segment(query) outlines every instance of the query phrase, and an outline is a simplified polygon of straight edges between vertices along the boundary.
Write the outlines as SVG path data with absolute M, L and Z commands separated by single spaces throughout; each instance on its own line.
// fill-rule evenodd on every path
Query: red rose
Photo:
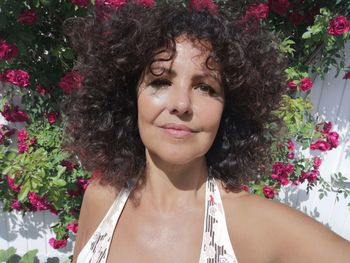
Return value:
M 67 229 L 73 232 L 73 233 L 77 233 L 78 231 L 78 224 L 76 223 L 70 223 L 67 225 Z
M 321 158 L 316 156 L 317 157 L 314 157 L 313 161 L 313 165 L 314 169 L 316 169 L 317 170 L 320 166 L 322 162 Z
M 32 25 L 36 23 L 38 19 L 36 12 L 33 10 L 25 10 L 20 13 L 19 19 L 18 19 L 20 23 L 27 25 Z
M 49 123 L 52 124 L 56 122 L 57 120 L 57 118 L 59 114 L 58 112 L 49 112 L 44 114 L 46 118 L 48 118 Z
M 69 172 L 72 172 L 74 170 L 75 166 L 73 163 L 67 160 L 63 160 L 59 163 L 63 166 L 67 168 L 65 169 Z
M 330 20 L 328 28 L 328 33 L 331 35 L 335 36 L 339 36 L 350 30 L 350 23 L 345 16 L 339 16 L 335 18 Z
M 71 0 L 72 3 L 79 6 L 87 6 L 89 2 L 89 0 Z
M 82 76 L 78 72 L 74 71 L 72 71 L 60 79 L 59 86 L 66 94 L 70 94 L 76 89 L 80 86 L 82 80 Z
M 20 111 L 18 106 L 11 107 L 10 105 L 6 104 L 5 103 L 3 111 L 0 112 L 7 121 L 12 122 L 25 122 L 29 117 L 30 116 L 26 113 L 22 111 Z
M 289 81 L 287 85 L 289 89 L 294 90 L 298 89 L 297 88 L 297 86 L 293 81 Z
M 240 187 L 241 190 L 248 192 L 250 192 L 250 190 L 249 186 L 242 184 Z
M 260 4 L 256 4 L 248 5 L 245 14 L 245 18 L 249 19 L 250 18 L 254 18 L 258 20 L 261 20 L 267 18 L 269 10 L 269 8 L 267 4 L 263 3 L 258 3 Z
M 343 79 L 350 79 L 350 70 L 348 73 L 347 71 L 343 77 Z
M 316 142 L 311 144 L 310 147 L 311 150 L 319 150 L 323 152 L 330 150 L 331 146 L 329 143 L 321 140 L 317 140 Z
M 15 199 L 13 200 L 12 200 L 11 204 L 11 208 L 15 210 L 20 211 L 22 207 L 20 202 L 18 201 L 20 200 Z
M 22 70 L 7 70 L 5 73 L 5 80 L 17 86 L 24 87 L 28 87 L 30 83 L 29 82 L 29 75 L 26 71 Z
M 300 90 L 306 92 L 310 90 L 312 88 L 313 84 L 311 80 L 312 79 L 305 77 L 307 78 L 303 78 L 301 81 Z
M 67 243 L 67 240 L 66 239 L 58 240 L 54 238 L 50 238 L 49 240 L 49 244 L 55 249 L 60 249 L 66 247 Z
M 37 85 L 36 87 L 36 91 L 42 95 L 50 94 L 49 93 L 49 92 L 46 88 L 41 85 Z
M 295 12 L 291 13 L 288 17 L 288 19 L 293 25 L 297 26 L 305 22 L 306 20 L 306 18 L 304 16 L 297 12 Z
M 283 15 L 287 13 L 288 11 L 292 6 L 292 4 L 287 0 L 270 0 L 271 8 L 271 10 L 278 14 Z
M 95 2 L 95 6 L 98 7 L 105 7 L 115 9 L 117 9 L 127 4 L 127 0 L 96 0 Z
M 0 41 L 0 59 L 3 60 L 9 60 L 17 56 L 18 54 L 18 49 L 16 45 L 12 44 L 9 43 L 4 40 Z
M 323 124 L 323 128 L 321 132 L 323 134 L 328 134 L 332 128 L 333 124 L 332 126 L 332 122 L 324 122 Z
M 191 0 L 189 3 L 189 7 L 192 9 L 198 10 L 199 11 L 207 9 L 209 11 L 213 12 L 217 12 L 218 10 L 218 6 L 211 0 Z
M 327 141 L 330 145 L 330 150 L 334 148 L 338 148 L 337 147 L 339 144 L 339 134 L 336 132 L 329 132 L 331 133 L 327 134 Z
M 287 143 L 288 144 L 288 148 L 290 152 L 294 151 L 295 147 L 295 145 L 292 140 L 289 139 Z
M 274 197 L 275 193 L 273 188 L 268 186 L 264 186 L 263 189 L 263 193 L 266 198 L 272 199 Z

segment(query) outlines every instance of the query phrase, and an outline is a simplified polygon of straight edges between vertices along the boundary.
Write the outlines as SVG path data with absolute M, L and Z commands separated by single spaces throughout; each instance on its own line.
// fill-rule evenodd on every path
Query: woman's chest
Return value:
M 179 213 L 173 216 L 158 216 L 153 213 L 129 213 L 125 210 L 122 216 L 120 217 L 112 238 L 107 259 L 107 263 L 130 262 L 198 262 L 200 257 L 202 243 L 203 231 L 204 214 L 199 212 Z

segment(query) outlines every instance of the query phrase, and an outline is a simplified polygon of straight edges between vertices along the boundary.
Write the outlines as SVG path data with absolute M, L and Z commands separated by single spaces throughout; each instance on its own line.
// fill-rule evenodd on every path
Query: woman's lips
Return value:
M 167 124 L 160 127 L 168 134 L 176 138 L 182 138 L 187 137 L 195 133 L 196 132 L 185 125 L 179 124 Z

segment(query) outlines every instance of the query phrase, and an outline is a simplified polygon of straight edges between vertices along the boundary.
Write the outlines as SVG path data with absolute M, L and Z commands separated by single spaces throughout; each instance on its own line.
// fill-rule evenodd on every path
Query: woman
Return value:
M 79 220 L 79 228 L 72 262 L 348 262 L 350 258 L 350 246 L 348 242 L 305 215 L 281 204 L 263 199 L 240 190 L 240 186 L 256 176 L 263 164 L 268 164 L 269 147 L 265 135 L 274 133 L 271 123 L 279 123 L 272 116 L 271 111 L 277 108 L 284 90 L 283 77 L 284 60 L 273 47 L 275 42 L 268 34 L 259 31 L 247 32 L 241 24 L 232 21 L 222 13 L 191 9 L 172 4 L 150 7 L 130 3 L 120 8 L 106 19 L 93 18 L 79 19 L 66 23 L 66 30 L 72 37 L 74 46 L 80 56 L 77 68 L 84 78 L 82 86 L 72 97 L 66 111 L 69 121 L 67 132 L 72 138 L 67 147 L 77 153 L 84 167 L 89 170 L 100 170 L 103 175 L 92 182 L 85 193 Z

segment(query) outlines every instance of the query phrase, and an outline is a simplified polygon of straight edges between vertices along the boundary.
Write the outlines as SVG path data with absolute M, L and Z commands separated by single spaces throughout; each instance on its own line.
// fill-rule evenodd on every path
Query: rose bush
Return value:
M 124 5 L 128 0 L 51 0 L 18 1 L 2 0 L 0 4 L 0 75 L 2 85 L 0 107 L 1 114 L 8 124 L 0 124 L 0 201 L 3 202 L 5 211 L 33 212 L 46 210 L 58 216 L 57 223 L 52 226 L 55 236 L 48 241 L 51 246 L 58 249 L 65 247 L 69 238 L 77 232 L 78 228 L 77 222 L 83 194 L 92 178 L 101 175 L 98 170 L 91 174 L 83 170 L 78 159 L 62 151 L 61 146 L 65 124 L 65 117 L 60 114 L 59 103 L 75 89 L 79 88 L 82 78 L 78 72 L 72 70 L 76 59 L 61 29 L 62 22 L 69 17 L 85 15 L 93 10 L 99 15 L 107 19 L 110 12 Z M 257 180 L 247 185 L 243 185 L 242 189 L 269 198 L 274 198 L 282 187 L 289 184 L 298 185 L 305 183 L 310 190 L 318 183 L 325 187 L 322 196 L 331 190 L 318 174 L 322 162 L 320 157 L 306 157 L 302 155 L 302 150 L 321 152 L 332 150 L 339 145 L 339 136 L 330 122 L 317 120 L 312 115 L 312 106 L 310 95 L 313 85 L 310 74 L 317 74 L 323 77 L 331 67 L 336 67 L 339 73 L 344 71 L 344 78 L 350 78 L 350 72 L 344 61 L 344 44 L 349 38 L 349 20 L 350 8 L 346 0 L 339 0 L 335 4 L 330 1 L 304 0 L 233 1 L 192 0 L 183 2 L 191 9 L 208 9 L 213 12 L 217 12 L 221 9 L 231 11 L 247 30 L 253 31 L 259 25 L 273 32 L 280 40 L 279 50 L 289 57 L 290 64 L 286 71 L 286 93 L 283 97 L 283 106 L 274 114 L 284 121 L 286 131 L 279 136 L 267 135 L 272 147 L 274 164 L 270 167 L 265 167 Z M 148 7 L 158 3 L 152 0 L 137 0 L 138 3 Z M 21 97 L 21 105 L 17 105 L 13 100 L 17 97 Z M 25 124 L 24 128 L 14 128 L 17 123 Z

